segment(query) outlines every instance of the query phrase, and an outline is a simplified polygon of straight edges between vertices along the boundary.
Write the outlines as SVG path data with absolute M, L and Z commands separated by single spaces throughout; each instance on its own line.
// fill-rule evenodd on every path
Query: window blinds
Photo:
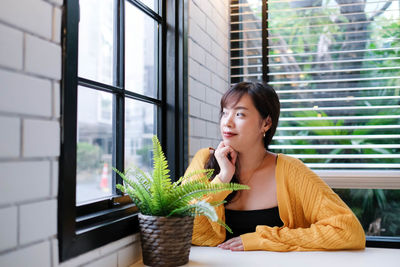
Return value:
M 275 152 L 281 152 L 299 158 L 310 167 L 316 169 L 377 169 L 400 170 L 400 14 L 399 1 L 325 0 L 304 0 L 298 1 L 276 0 L 266 2 L 249 0 L 232 0 L 231 5 L 231 84 L 243 81 L 267 81 L 278 93 L 281 103 L 281 115 L 277 133 L 270 148 Z

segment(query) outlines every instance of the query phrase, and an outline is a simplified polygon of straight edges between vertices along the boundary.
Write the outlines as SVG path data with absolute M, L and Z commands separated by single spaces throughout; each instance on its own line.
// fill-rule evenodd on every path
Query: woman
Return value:
M 267 150 L 277 127 L 280 109 L 278 96 L 270 86 L 260 83 L 242 82 L 234 86 L 224 94 L 221 100 L 221 111 L 220 128 L 222 140 L 215 151 L 211 148 L 201 149 L 196 154 L 186 172 L 209 167 L 215 170 L 211 183 L 221 183 L 238 182 L 249 186 L 250 190 L 235 192 L 223 192 L 207 196 L 206 200 L 210 202 L 226 200 L 226 204 L 216 207 L 218 217 L 233 229 L 233 235 L 225 231 L 225 228 L 203 216 L 196 217 L 194 225 L 192 243 L 196 245 L 214 246 L 235 251 L 249 250 L 294 251 L 351 249 L 363 249 L 365 245 L 365 236 L 362 226 L 349 208 L 319 177 L 299 160 L 282 154 L 276 154 Z

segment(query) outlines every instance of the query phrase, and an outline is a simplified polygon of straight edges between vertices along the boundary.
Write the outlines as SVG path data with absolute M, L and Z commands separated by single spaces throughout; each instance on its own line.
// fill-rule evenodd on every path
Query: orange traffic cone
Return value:
M 108 163 L 104 163 L 102 173 L 100 184 L 100 188 L 104 191 L 109 191 L 108 184 Z

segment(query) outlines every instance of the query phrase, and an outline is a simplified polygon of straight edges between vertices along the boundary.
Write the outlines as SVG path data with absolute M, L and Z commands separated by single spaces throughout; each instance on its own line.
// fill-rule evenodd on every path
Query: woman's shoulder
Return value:
M 193 161 L 206 162 L 209 158 L 209 157 L 214 150 L 214 149 L 210 147 L 205 147 L 207 148 L 202 148 L 197 151 L 194 156 L 192 160 Z
M 281 163 L 280 166 L 286 168 L 295 168 L 308 169 L 308 168 L 302 161 L 297 158 L 287 155 L 279 153 L 278 156 L 278 162 Z
M 284 176 L 288 178 L 290 177 L 291 178 L 295 177 L 297 178 L 292 180 L 294 180 L 304 178 L 310 181 L 318 182 L 318 183 L 322 182 L 322 179 L 312 170 L 304 163 L 299 159 L 294 157 L 283 154 L 279 154 L 278 159 L 279 164 L 278 165 L 279 170 L 280 168 L 280 173 L 285 174 Z

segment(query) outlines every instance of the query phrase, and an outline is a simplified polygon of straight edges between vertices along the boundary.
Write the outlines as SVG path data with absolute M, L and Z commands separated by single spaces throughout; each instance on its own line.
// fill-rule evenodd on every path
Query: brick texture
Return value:
M 63 0 L 0 0 L 0 79 L 1 83 L 0 98 L 0 122 L 2 130 L 0 134 L 0 266 L 70 266 L 128 266 L 140 259 L 140 243 L 137 235 L 127 237 L 59 264 L 57 232 L 58 162 L 60 154 L 60 83 L 62 66 L 61 31 L 61 24 Z M 188 63 L 189 98 L 190 156 L 203 146 L 215 146 L 219 141 L 218 125 L 219 99 L 228 87 L 229 67 L 229 17 L 227 0 L 189 0 L 189 54 Z
M 16 70 L 22 69 L 22 53 L 21 53 L 23 46 L 23 32 L 9 28 L 0 24 L 0 35 L 3 38 L 0 38 L 0 66 L 9 67 L 7 68 L 18 69 Z
M 58 162 L 60 151 L 60 84 L 62 64 L 61 57 L 61 25 L 63 0 L 0 0 L 0 7 L 0 154 L 0 266 L 38 266 L 42 267 L 69 266 L 127 266 L 140 259 L 140 246 L 138 235 L 132 235 L 59 264 L 57 232 Z M 203 100 L 206 95 L 203 89 Z
M 229 87 L 229 11 L 228 6 L 230 1 L 224 0 L 188 0 L 189 17 L 188 34 L 188 61 L 189 113 L 189 157 L 191 158 L 197 150 L 203 147 L 212 146 L 216 147 L 220 141 L 219 126 L 219 105 L 221 96 Z
M 15 207 L 7 207 L 9 208 L 0 209 L 0 219 L 1 217 L 0 226 L 0 250 L 10 249 L 11 248 L 16 247 L 17 243 L 17 208 Z

